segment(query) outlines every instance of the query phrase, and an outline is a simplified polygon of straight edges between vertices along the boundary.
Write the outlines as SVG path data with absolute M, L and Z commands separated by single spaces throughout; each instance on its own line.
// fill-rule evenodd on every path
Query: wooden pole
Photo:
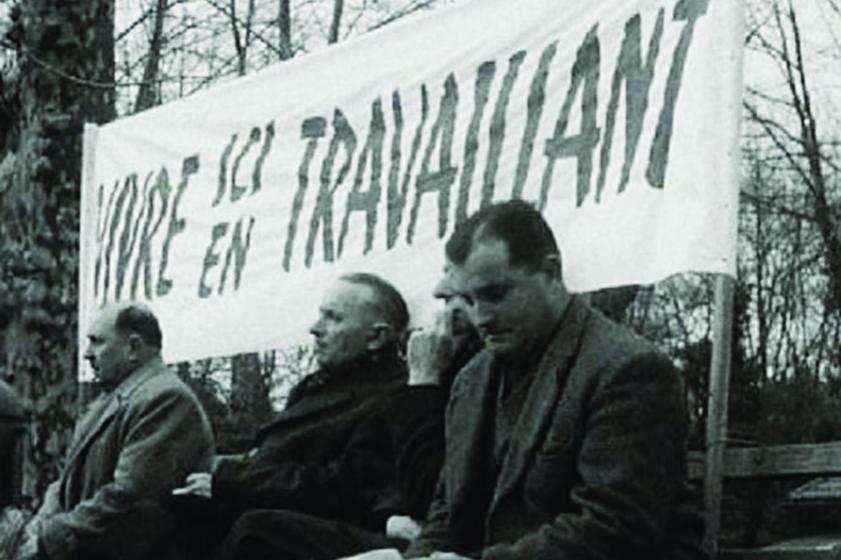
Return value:
M 727 439 L 728 411 L 728 402 L 731 366 L 733 310 L 733 300 L 735 281 L 731 276 L 717 275 L 715 287 L 715 304 L 713 324 L 713 342 L 711 360 L 706 432 L 706 455 L 704 485 L 704 501 L 707 524 L 705 538 L 705 547 L 714 558 L 718 548 L 717 539 L 720 527 L 724 452 Z

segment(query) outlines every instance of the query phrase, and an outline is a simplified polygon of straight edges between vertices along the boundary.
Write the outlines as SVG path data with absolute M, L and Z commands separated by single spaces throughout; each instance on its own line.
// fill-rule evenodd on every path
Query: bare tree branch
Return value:
M 157 0 L 155 10 L 153 33 L 149 45 L 149 54 L 147 58 L 142 81 L 138 91 L 134 107 L 135 113 L 151 107 L 157 104 L 159 100 L 157 95 L 158 87 L 157 81 L 164 38 L 163 32 L 165 16 L 168 8 L 166 0 Z
M 214 8 L 220 13 L 230 18 L 231 18 L 239 24 L 245 23 L 237 17 L 235 12 L 233 12 L 229 9 L 215 0 L 206 0 L 204 1 Z M 280 58 L 280 52 L 277 46 L 264 36 L 257 32 L 252 30 L 254 38 Z

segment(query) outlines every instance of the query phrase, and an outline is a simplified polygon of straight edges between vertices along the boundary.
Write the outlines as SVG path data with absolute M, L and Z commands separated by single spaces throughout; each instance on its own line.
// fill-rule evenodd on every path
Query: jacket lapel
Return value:
M 102 431 L 114 418 L 119 408 L 119 399 L 115 398 L 115 394 L 110 394 L 101 398 L 102 402 L 96 403 L 88 410 L 86 414 L 80 421 L 82 424 L 82 428 L 77 435 L 76 440 L 65 462 L 64 470 L 69 471 L 76 462 L 79 456 L 82 452 L 90 443 L 96 435 Z
M 277 417 L 265 426 L 261 428 L 260 432 L 269 431 L 274 430 L 277 426 L 317 413 L 344 403 L 354 398 L 351 393 L 331 393 L 303 400 L 280 412 Z
M 474 484 L 478 480 L 485 480 L 487 459 L 489 455 L 488 440 L 489 428 L 492 424 L 492 408 L 496 385 L 494 381 L 495 373 L 492 354 L 483 352 L 461 371 L 453 384 L 447 418 L 446 457 L 449 503 L 453 504 L 464 503 L 477 505 L 483 496 L 465 496 L 471 489 L 488 487 L 484 484 Z
M 543 440 L 572 366 L 573 358 L 577 351 L 584 324 L 589 313 L 587 305 L 574 295 L 561 319 L 555 335 L 543 355 L 525 401 L 519 415 L 504 459 L 490 511 L 493 512 L 502 499 L 517 487 Z
M 388 361 L 351 372 L 347 372 L 336 379 L 325 379 L 322 388 L 314 390 L 312 395 L 298 400 L 278 414 L 274 419 L 260 428 L 256 434 L 254 446 L 259 445 L 267 433 L 276 431 L 279 426 L 313 415 L 354 400 L 362 400 L 374 395 L 383 395 L 395 387 L 406 383 L 406 371 L 398 361 Z
M 151 376 L 159 372 L 164 366 L 160 358 L 155 358 L 134 372 L 110 393 L 102 397 L 104 402 L 98 403 L 90 408 L 80 421 L 81 429 L 76 435 L 75 442 L 65 462 L 62 479 L 62 486 L 66 485 L 68 477 L 67 473 L 71 472 L 80 456 L 97 436 L 112 422 L 133 391 Z

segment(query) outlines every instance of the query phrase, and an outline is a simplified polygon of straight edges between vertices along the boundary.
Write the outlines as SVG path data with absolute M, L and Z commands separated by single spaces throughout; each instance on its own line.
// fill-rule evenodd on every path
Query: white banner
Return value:
M 405 21 L 170 104 L 86 132 L 82 206 L 81 335 L 93 311 L 107 300 L 148 300 L 162 321 L 166 359 L 173 361 L 277 347 L 305 341 L 324 287 L 342 272 L 364 270 L 381 274 L 402 289 L 417 317 L 429 313 L 432 289 L 444 266 L 442 246 L 456 223 L 485 203 L 517 197 L 536 203 L 553 226 L 562 247 L 567 284 L 575 291 L 632 283 L 651 283 L 683 270 L 735 274 L 739 105 L 741 93 L 742 2 L 733 0 L 601 0 L 597 2 L 556 2 L 544 0 L 474 0 Z

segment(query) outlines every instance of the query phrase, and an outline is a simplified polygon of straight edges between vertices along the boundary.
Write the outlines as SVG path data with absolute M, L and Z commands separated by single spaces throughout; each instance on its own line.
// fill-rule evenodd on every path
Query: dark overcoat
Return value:
M 437 550 L 449 550 L 489 560 L 688 558 L 703 558 L 700 546 L 703 529 L 694 494 L 686 484 L 686 449 L 687 422 L 682 384 L 672 364 L 645 341 L 604 317 L 577 298 L 573 298 L 540 362 L 517 421 L 498 475 L 492 480 L 487 461 L 493 456 L 492 427 L 497 390 L 494 356 L 484 351 L 465 367 L 455 381 L 447 411 L 445 463 L 430 513 L 420 537 L 406 554 L 412 558 Z
M 394 358 L 324 377 L 317 375 L 299 385 L 290 396 L 287 407 L 270 423 L 258 431 L 252 451 L 246 456 L 224 460 L 213 474 L 212 501 L 233 517 L 252 509 L 284 509 L 305 513 L 336 521 L 346 521 L 371 531 L 383 532 L 387 517 L 402 509 L 395 479 L 394 455 L 390 442 L 383 439 L 388 427 L 371 422 L 394 392 L 406 385 L 407 373 L 404 361 Z

